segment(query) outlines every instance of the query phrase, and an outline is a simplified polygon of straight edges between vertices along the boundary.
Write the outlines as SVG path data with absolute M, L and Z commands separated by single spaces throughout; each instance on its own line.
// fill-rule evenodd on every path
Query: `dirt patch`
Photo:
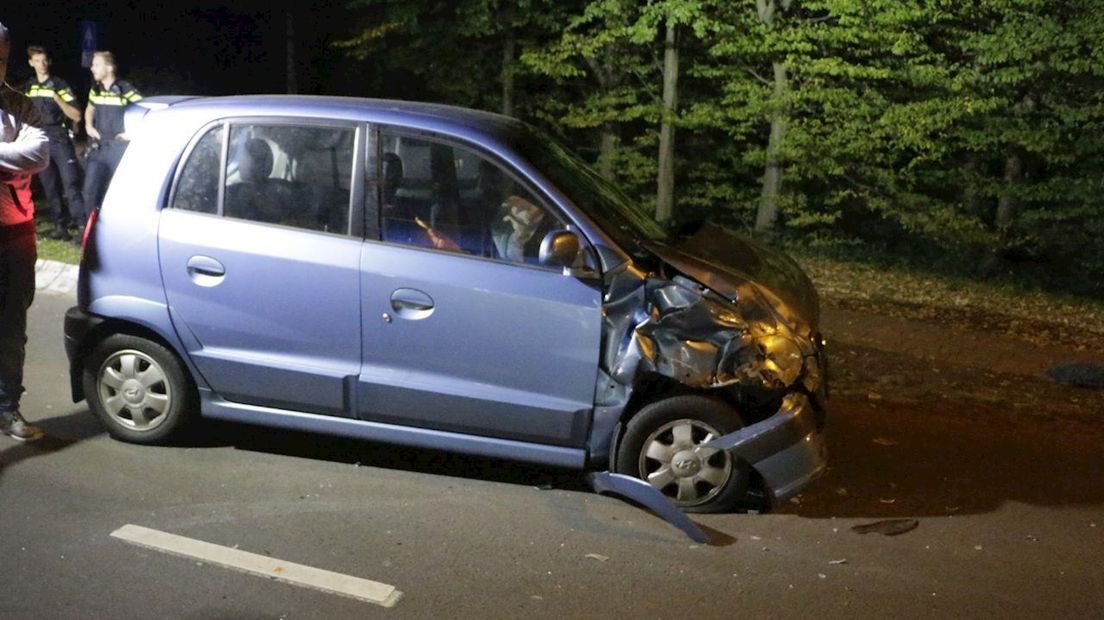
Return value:
M 1104 390 L 1075 388 L 1058 383 L 1046 375 L 1046 369 L 1068 362 L 1104 363 L 1104 339 L 1087 341 L 1062 325 L 967 310 L 954 312 L 898 302 L 880 303 L 867 300 L 828 300 L 824 307 L 823 328 L 829 341 L 832 396 L 845 400 L 900 406 L 937 415 L 997 420 L 1019 424 L 1075 425 L 1090 432 L 1104 432 Z

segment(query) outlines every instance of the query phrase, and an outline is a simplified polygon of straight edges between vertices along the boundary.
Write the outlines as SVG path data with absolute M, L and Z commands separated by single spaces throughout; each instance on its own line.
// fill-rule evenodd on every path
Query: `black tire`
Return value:
M 703 443 L 708 433 L 720 436 L 738 430 L 744 426 L 736 410 L 722 401 L 702 395 L 682 395 L 663 399 L 647 405 L 630 419 L 618 448 L 615 467 L 617 472 L 649 481 L 671 499 L 685 512 L 706 513 L 729 512 L 738 507 L 747 490 L 750 472 L 748 464 L 721 451 L 706 455 L 693 446 Z M 654 451 L 649 456 L 649 446 Z M 666 467 L 667 474 L 660 473 Z
M 83 376 L 84 391 L 90 408 L 113 438 L 139 444 L 160 444 L 181 433 L 195 415 L 196 391 L 177 357 L 162 345 L 136 336 L 116 334 L 100 342 L 86 359 Z

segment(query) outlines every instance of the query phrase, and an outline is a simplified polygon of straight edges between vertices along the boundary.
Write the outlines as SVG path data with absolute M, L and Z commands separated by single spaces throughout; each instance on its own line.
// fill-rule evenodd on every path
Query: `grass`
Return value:
M 47 239 L 45 235 L 54 230 L 54 225 L 49 222 L 38 221 L 36 225 L 38 237 L 37 247 L 38 259 L 49 260 L 71 264 L 78 264 L 80 260 L 80 248 L 72 243 L 58 240 Z

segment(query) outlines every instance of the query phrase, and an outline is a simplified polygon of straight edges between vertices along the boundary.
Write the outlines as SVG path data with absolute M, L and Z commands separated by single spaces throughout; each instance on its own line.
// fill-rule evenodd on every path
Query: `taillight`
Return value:
M 91 212 L 86 222 L 83 233 L 81 243 L 81 251 L 82 261 L 86 251 L 88 240 L 98 215 L 98 209 L 91 210 Z

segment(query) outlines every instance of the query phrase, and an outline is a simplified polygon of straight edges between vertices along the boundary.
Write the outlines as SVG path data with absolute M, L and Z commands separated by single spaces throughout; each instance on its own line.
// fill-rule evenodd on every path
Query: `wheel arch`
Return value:
M 82 374 L 85 361 L 101 342 L 117 333 L 145 339 L 162 346 L 174 356 L 185 371 L 185 378 L 194 390 L 197 386 L 195 372 L 186 355 L 182 355 L 174 339 L 167 338 L 155 329 L 142 323 L 119 318 L 99 317 L 83 337 L 70 364 L 70 379 L 73 402 L 78 402 L 86 398 L 83 385 Z

